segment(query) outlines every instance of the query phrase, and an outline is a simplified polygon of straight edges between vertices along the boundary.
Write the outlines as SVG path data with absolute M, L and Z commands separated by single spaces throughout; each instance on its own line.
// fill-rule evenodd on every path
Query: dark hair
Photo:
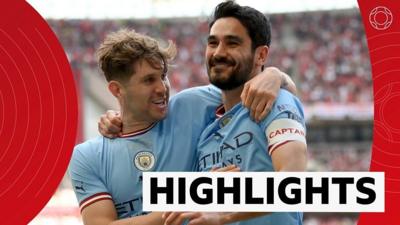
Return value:
M 154 68 L 161 67 L 166 73 L 168 64 L 174 57 L 176 53 L 176 46 L 170 41 L 168 47 L 164 48 L 160 46 L 159 42 L 149 36 L 138 33 L 133 30 L 122 29 L 120 30 L 109 34 L 97 50 L 97 54 L 100 67 L 104 73 L 107 81 L 113 80 L 124 81 L 129 78 L 135 73 L 133 65 L 142 60 L 147 60 Z
M 238 19 L 241 23 L 247 30 L 248 34 L 252 41 L 252 46 L 253 50 L 260 46 L 265 45 L 270 46 L 271 38 L 271 27 L 269 19 L 263 14 L 259 11 L 253 8 L 246 6 L 241 6 L 233 1 L 229 0 L 221 3 L 216 7 L 210 22 L 209 23 L 209 28 L 210 30 L 217 19 L 228 17 L 232 17 Z

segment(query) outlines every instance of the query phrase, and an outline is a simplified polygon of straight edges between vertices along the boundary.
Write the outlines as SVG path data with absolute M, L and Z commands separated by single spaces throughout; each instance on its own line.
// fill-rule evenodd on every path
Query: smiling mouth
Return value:
M 212 67 L 229 67 L 233 65 L 226 63 L 215 63 L 217 64 L 213 64 Z
M 155 100 L 151 102 L 159 107 L 162 108 L 163 108 L 167 106 L 167 100 L 165 99 L 158 99 L 160 100 Z
M 234 67 L 236 65 L 233 61 L 227 60 L 210 60 L 209 66 L 210 64 L 210 69 L 222 70 L 230 67 Z
M 221 64 L 216 64 L 211 67 L 211 68 L 214 72 L 219 73 L 229 69 L 231 66 L 232 68 L 232 65 L 224 63 L 219 63 Z

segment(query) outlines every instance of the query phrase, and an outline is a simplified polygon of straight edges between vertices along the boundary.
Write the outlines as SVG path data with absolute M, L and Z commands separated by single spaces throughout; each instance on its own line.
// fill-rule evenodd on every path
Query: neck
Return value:
M 243 85 L 231 90 L 223 90 L 222 93 L 222 99 L 224 106 L 225 112 L 229 111 L 230 109 L 241 101 L 240 95 L 241 95 L 243 89 Z
M 152 122 L 141 120 L 136 119 L 134 115 L 126 110 L 121 110 L 121 117 L 123 126 L 122 127 L 122 133 L 125 134 L 131 133 L 137 131 L 144 129 L 148 127 L 152 124 Z

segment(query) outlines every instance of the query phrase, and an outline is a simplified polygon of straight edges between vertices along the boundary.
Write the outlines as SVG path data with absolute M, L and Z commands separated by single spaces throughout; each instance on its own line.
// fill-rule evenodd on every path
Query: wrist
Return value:
M 264 72 L 270 76 L 275 76 L 275 79 L 278 80 L 279 80 L 281 88 L 286 86 L 287 84 L 287 80 L 285 76 L 277 67 L 271 67 L 273 66 L 265 68 Z
M 280 87 L 282 88 L 286 88 L 288 86 L 288 82 L 286 77 L 284 73 L 280 73 L 281 79 L 281 83 Z
M 224 213 L 218 213 L 219 222 L 221 225 L 228 224 L 232 222 L 232 213 L 227 213 L 228 212 Z

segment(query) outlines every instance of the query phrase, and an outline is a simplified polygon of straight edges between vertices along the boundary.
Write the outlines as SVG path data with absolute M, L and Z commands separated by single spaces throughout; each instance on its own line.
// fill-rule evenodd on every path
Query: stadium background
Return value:
M 272 26 L 272 41 L 268 64 L 278 67 L 290 75 L 298 87 L 299 95 L 305 106 L 308 131 L 309 171 L 365 171 L 369 169 L 372 135 L 373 102 L 371 72 L 363 25 L 357 8 L 333 9 L 333 6 L 320 10 L 288 10 L 264 11 L 270 15 Z M 47 20 L 63 46 L 70 62 L 77 82 L 78 91 L 80 95 L 81 120 L 79 133 L 77 142 L 81 142 L 97 135 L 97 119 L 107 109 L 117 109 L 116 102 L 106 89 L 103 76 L 98 69 L 94 55 L 96 49 L 106 34 L 124 27 L 148 34 L 161 40 L 173 40 L 178 46 L 178 56 L 169 75 L 173 94 L 185 88 L 208 83 L 203 59 L 205 40 L 208 31 L 207 22 L 207 12 L 203 11 L 189 15 L 185 14 L 178 17 L 153 15 L 148 18 L 140 18 L 108 19 L 99 17 L 95 19 L 82 17 L 54 19 L 50 16 Z M 82 224 L 77 203 L 69 179 L 66 175 L 50 202 L 30 224 L 69 225 Z M 305 213 L 304 225 L 339 225 L 356 224 L 358 213 Z M 152 0 L 152 4 L 165 4 L 173 1 Z M 213 1 L 211 8 L 219 2 Z

